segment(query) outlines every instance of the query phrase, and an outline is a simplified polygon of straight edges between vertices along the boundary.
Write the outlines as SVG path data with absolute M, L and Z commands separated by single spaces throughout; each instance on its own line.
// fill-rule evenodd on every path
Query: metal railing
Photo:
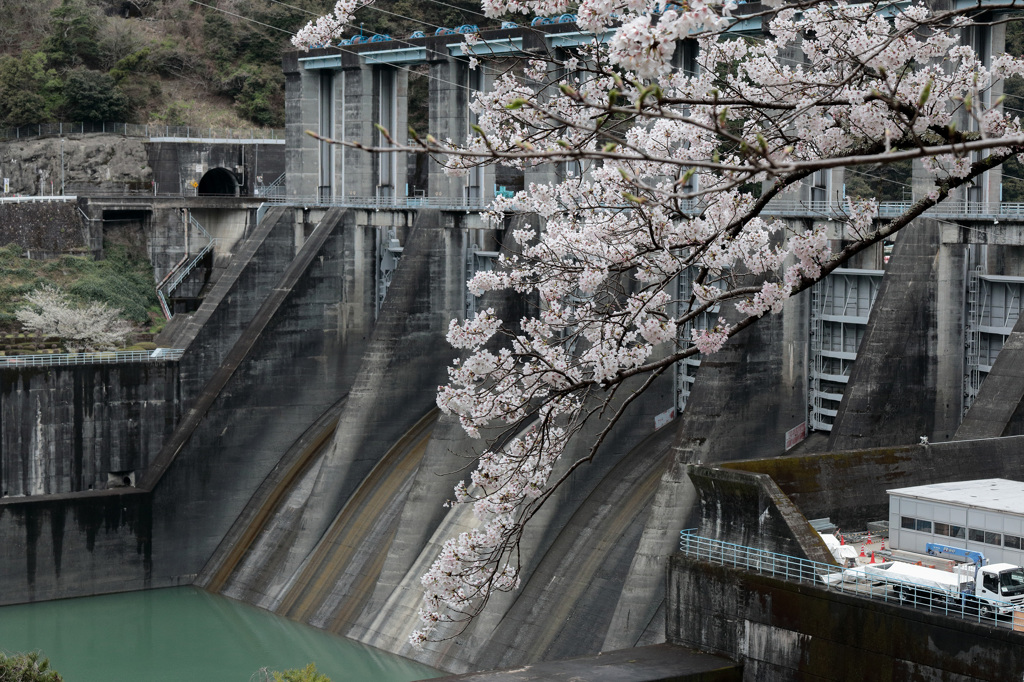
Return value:
M 173 314 L 168 304 L 167 299 L 171 294 L 185 279 L 207 254 L 211 252 L 219 241 L 211 236 L 207 230 L 189 213 L 189 229 L 195 229 L 208 240 L 205 245 L 196 255 L 191 257 L 187 254 L 172 269 L 158 285 L 156 289 L 162 312 L 168 321 L 172 318 Z
M 31 355 L 0 356 L 0 368 L 23 367 L 59 366 L 102 364 L 133 363 L 156 361 L 179 361 L 184 353 L 184 349 L 175 349 L 161 348 L 153 351 L 117 351 L 74 353 L 62 353 Z
M 962 201 L 944 201 L 924 212 L 924 216 L 939 217 L 951 217 L 974 216 L 981 218 L 1012 217 L 1024 217 L 1024 202 L 984 202 Z M 771 215 L 797 215 L 824 218 L 844 218 L 847 214 L 847 204 L 840 202 L 778 199 L 768 203 L 764 213 Z M 912 207 L 915 202 L 909 201 L 879 202 L 878 211 L 878 218 L 894 218 L 900 216 Z
M 1015 608 L 1013 602 L 1001 600 L 987 600 L 983 602 L 970 595 L 950 594 L 940 591 L 934 586 L 910 580 L 880 577 L 877 572 L 870 571 L 870 564 L 847 568 L 695 535 L 694 528 L 680 531 L 680 550 L 684 555 L 701 561 L 759 573 L 794 582 L 806 583 L 847 594 L 889 602 L 894 602 L 974 622 L 983 622 L 987 625 L 1009 627 L 1008 621 L 1000 620 L 999 611 L 1010 611 Z
M 157 124 L 135 124 L 120 122 L 58 122 L 26 125 L 17 127 L 0 128 L 0 140 L 20 139 L 80 134 L 113 134 L 131 137 L 154 138 L 221 139 L 238 140 L 285 140 L 285 129 L 253 128 L 243 129 L 193 126 L 177 126 Z
M 73 202 L 77 201 L 77 195 L 53 195 L 31 196 L 0 197 L 0 203 L 40 203 L 63 202 Z
M 218 240 L 216 239 L 211 239 L 186 265 L 176 272 L 174 277 L 168 284 L 163 287 L 161 291 L 165 291 L 168 295 L 176 289 L 198 264 L 214 247 Z
M 331 206 L 378 209 L 425 208 L 442 208 L 464 210 L 484 210 L 490 206 L 491 199 L 479 197 L 420 197 L 366 196 L 333 197 L 329 196 L 300 196 L 296 197 L 280 196 L 266 197 L 268 203 L 283 205 L 314 206 Z
M 436 197 L 420 196 L 406 197 L 384 196 L 331 196 L 326 191 L 316 196 L 287 196 L 274 192 L 265 197 L 267 202 L 284 205 L 319 206 L 335 206 L 380 209 L 425 207 L 464 210 L 486 210 L 492 204 L 492 198 L 478 197 Z M 945 201 L 927 211 L 923 215 L 931 217 L 957 217 L 972 216 L 982 219 L 992 219 L 1002 217 L 1024 219 L 1024 202 L 993 202 Z M 847 215 L 846 203 L 823 201 L 806 201 L 782 199 L 770 202 L 762 213 L 766 215 L 810 217 L 824 219 L 844 219 Z M 879 203 L 878 217 L 884 219 L 900 216 L 914 204 L 910 200 Z M 695 200 L 680 201 L 681 210 L 692 213 L 699 212 L 706 205 Z M 632 207 L 623 204 L 624 209 Z
M 286 190 L 285 184 L 286 174 L 282 172 L 276 179 L 267 185 L 256 185 L 253 192 L 255 197 L 276 198 L 284 198 Z

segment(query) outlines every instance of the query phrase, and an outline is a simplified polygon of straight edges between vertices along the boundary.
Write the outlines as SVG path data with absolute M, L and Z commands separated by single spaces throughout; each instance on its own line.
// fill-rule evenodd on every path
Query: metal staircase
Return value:
M 193 229 L 206 240 L 205 245 L 193 257 L 186 254 L 157 287 L 157 294 L 161 308 L 168 321 L 174 316 L 168 301 L 174 292 L 186 279 L 192 272 L 213 250 L 218 240 L 212 237 L 208 231 L 189 213 L 189 229 Z

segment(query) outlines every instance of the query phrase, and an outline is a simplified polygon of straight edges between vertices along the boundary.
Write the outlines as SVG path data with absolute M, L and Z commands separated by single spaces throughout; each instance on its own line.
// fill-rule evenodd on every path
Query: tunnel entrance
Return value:
M 234 174 L 230 170 L 218 167 L 211 169 L 202 176 L 197 189 L 197 195 L 202 196 L 237 196 L 239 186 Z

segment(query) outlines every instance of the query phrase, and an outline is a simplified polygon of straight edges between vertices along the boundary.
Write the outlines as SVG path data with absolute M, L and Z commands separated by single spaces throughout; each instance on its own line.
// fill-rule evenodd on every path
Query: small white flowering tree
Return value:
M 58 338 L 67 350 L 72 352 L 110 350 L 124 345 L 132 330 L 131 324 L 120 317 L 120 311 L 100 302 L 91 302 L 83 306 L 76 306 L 61 289 L 52 285 L 46 285 L 38 288 L 24 297 L 26 305 L 14 313 L 25 329 L 41 336 Z
M 585 171 L 493 201 L 494 220 L 513 210 L 542 217 L 540 232 L 517 231 L 521 252 L 469 281 L 473 293 L 507 289 L 540 298 L 539 314 L 507 324 L 488 310 L 450 326 L 448 341 L 465 352 L 436 399 L 442 411 L 458 415 L 468 435 L 480 438 L 483 427 L 506 424 L 502 439 L 485 441 L 476 471 L 456 489 L 457 502 L 473 504 L 481 527 L 450 540 L 426 576 L 422 627 L 410 636 L 413 643 L 452 635 L 452 627 L 436 630 L 437 624 L 472 619 L 493 592 L 517 586 L 517 549 L 523 526 L 574 469 L 590 460 L 631 401 L 674 364 L 694 354 L 715 352 L 734 335 L 869 247 L 893 235 L 957 190 L 1024 150 L 1021 121 L 1005 114 L 990 90 L 1003 79 L 1024 74 L 1024 61 L 1012 55 L 977 55 L 963 35 L 990 20 L 997 4 L 949 11 L 950 3 L 803 2 L 742 5 L 745 20 L 763 22 L 762 36 L 731 34 L 737 3 L 691 0 L 679 7 L 654 0 L 483 0 L 484 11 L 493 18 L 510 13 L 545 16 L 575 11 L 580 30 L 611 36 L 571 53 L 540 54 L 523 69 L 506 70 L 472 104 L 479 124 L 463 144 L 417 135 L 415 148 L 443 159 L 452 174 L 486 162 L 526 169 L 545 163 L 568 163 Z M 919 160 L 933 183 L 901 215 L 879 221 L 876 200 L 847 201 L 831 222 L 842 234 L 841 248 L 833 253 L 824 227 L 798 232 L 763 214 L 771 202 L 790 196 L 817 171 Z M 356 3 L 342 1 L 331 16 L 309 25 L 294 40 L 301 47 L 331 44 L 347 22 Z M 556 465 L 569 440 L 602 409 L 606 423 L 583 460 Z M 680 330 L 722 303 L 733 304 L 737 314 L 683 338 Z M 697 43 L 695 68 L 683 69 L 676 53 L 685 39 Z M 677 277 L 692 272 L 692 289 L 678 296 Z M 613 404 L 612 397 L 630 379 L 629 393 Z M 472 36 L 463 51 L 474 55 Z

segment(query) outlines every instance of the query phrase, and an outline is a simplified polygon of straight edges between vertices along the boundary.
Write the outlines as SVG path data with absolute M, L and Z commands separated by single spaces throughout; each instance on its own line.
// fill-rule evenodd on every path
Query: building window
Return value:
M 989 544 L 1000 546 L 1002 545 L 1001 534 L 986 531 L 984 534 L 985 538 L 984 543 Z
M 950 528 L 948 524 L 943 523 L 939 522 L 934 522 L 934 532 L 936 535 L 949 536 L 950 532 Z
M 983 531 L 974 529 L 969 529 L 968 533 L 968 537 L 969 541 L 975 542 L 979 542 L 983 543 L 985 540 L 985 534 Z
M 954 538 L 965 539 L 966 535 L 964 527 L 958 526 L 950 526 L 949 536 Z
M 1003 535 L 1003 545 L 1008 548 L 1016 549 L 1020 550 L 1022 548 L 1021 543 L 1021 538 L 1017 536 L 1007 535 Z
M 916 526 L 916 520 L 910 517 L 901 517 L 901 528 L 905 529 L 914 530 Z
M 931 533 L 932 531 L 932 522 L 930 521 L 918 519 L 916 522 L 916 526 L 915 530 L 920 532 Z

